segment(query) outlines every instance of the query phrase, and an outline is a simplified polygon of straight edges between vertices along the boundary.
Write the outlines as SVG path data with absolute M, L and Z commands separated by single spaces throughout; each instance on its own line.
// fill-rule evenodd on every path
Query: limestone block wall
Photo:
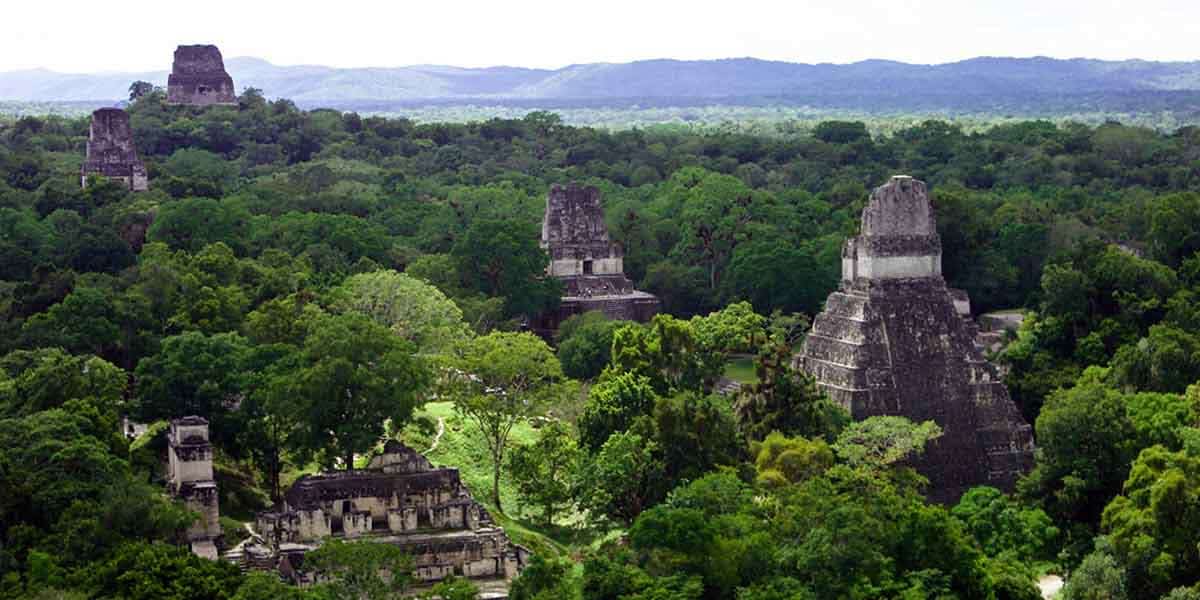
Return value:
M 298 511 L 299 520 L 294 539 L 287 541 L 298 541 L 319 540 L 332 534 L 332 519 L 320 509 Z
M 187 448 L 181 449 L 172 447 L 169 451 L 169 466 L 171 470 L 173 483 L 177 486 L 190 482 L 213 480 L 212 453 L 211 448 L 201 448 L 189 453 Z
M 387 514 L 388 524 L 389 530 L 394 533 L 400 533 L 413 531 L 418 528 L 418 522 L 417 509 L 414 507 L 407 507 L 400 509 L 390 509 Z
M 355 511 L 341 515 L 342 521 L 343 533 L 346 538 L 353 538 L 372 533 L 373 520 L 370 512 L 364 511 Z
M 219 509 L 218 492 L 215 484 L 210 484 L 186 489 L 183 491 L 184 503 L 188 510 L 193 511 L 199 514 L 199 518 L 188 528 L 187 537 L 189 541 L 214 539 L 222 535 L 219 519 Z
M 623 258 L 619 257 L 602 258 L 582 257 L 578 258 L 570 257 L 552 260 L 549 267 L 548 272 L 551 276 L 560 277 L 565 277 L 587 275 L 623 275 Z M 585 268 L 585 262 L 590 262 L 592 271 L 587 272 Z

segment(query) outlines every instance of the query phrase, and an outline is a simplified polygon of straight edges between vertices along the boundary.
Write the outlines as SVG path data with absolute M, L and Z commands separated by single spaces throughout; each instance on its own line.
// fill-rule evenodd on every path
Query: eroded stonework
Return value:
M 237 105 L 237 100 L 232 79 L 225 70 L 222 56 L 218 48 L 212 45 L 181 45 L 176 48 L 171 73 L 168 78 L 168 103 L 200 106 L 217 105 Z
M 90 126 L 85 159 L 81 169 L 81 185 L 86 188 L 89 176 L 99 175 L 109 179 L 122 181 L 131 191 L 145 191 L 148 187 L 148 178 L 146 169 L 136 152 L 128 114 L 123 110 L 115 108 L 102 108 L 93 112 Z
M 558 313 L 541 316 L 535 327 L 544 333 L 553 332 L 561 321 L 573 315 L 589 311 L 602 311 L 612 319 L 646 321 L 659 312 L 659 301 L 654 295 L 634 289 L 631 281 L 623 273 L 623 250 L 610 240 L 604 217 L 600 192 L 596 187 L 571 184 L 566 186 L 552 185 L 549 191 L 542 227 L 541 244 L 550 256 L 549 274 L 560 279 L 564 287 L 564 295 Z
M 222 533 L 219 521 L 218 492 L 213 473 L 213 451 L 209 438 L 207 420 L 197 416 L 189 416 L 171 421 L 168 433 L 168 486 L 172 494 L 182 500 L 188 509 L 200 515 L 188 530 L 186 536 L 193 552 L 200 556 L 214 560 L 218 558 L 217 545 Z
M 839 289 L 828 297 L 824 311 L 818 315 L 797 359 L 799 366 L 815 377 L 819 385 L 857 419 L 880 415 L 899 415 L 918 422 L 934 420 L 945 432 L 915 465 L 931 481 L 930 498 L 953 503 L 971 486 L 988 485 L 1011 491 L 1016 479 L 1033 467 L 1033 444 L 1030 426 L 1024 422 L 993 365 L 986 361 L 977 347 L 965 292 L 948 289 L 941 273 L 941 246 L 924 182 L 899 175 L 874 191 L 862 216 L 862 235 L 847 241 L 843 250 L 843 273 Z
M 256 525 L 264 545 L 248 546 L 240 558 L 248 567 L 273 568 L 299 582 L 307 582 L 303 567 L 303 554 L 317 547 L 326 538 L 365 539 L 397 545 L 413 557 L 415 578 L 429 583 L 453 576 L 489 581 L 503 581 L 514 577 L 528 560 L 528 551 L 512 542 L 481 505 L 474 501 L 460 479 L 457 469 L 436 468 L 423 456 L 399 442 L 388 441 L 382 455 L 375 457 L 366 469 L 325 473 L 302 477 L 287 492 L 276 510 L 258 514 Z

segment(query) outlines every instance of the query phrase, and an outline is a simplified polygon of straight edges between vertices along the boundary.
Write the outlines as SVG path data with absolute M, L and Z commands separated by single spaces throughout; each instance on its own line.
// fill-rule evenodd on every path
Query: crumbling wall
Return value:
M 304 476 L 287 491 L 279 508 L 258 515 L 257 527 L 282 574 L 297 581 L 303 581 L 302 552 L 318 547 L 327 537 L 347 539 L 364 538 L 394 544 L 414 558 L 414 575 L 420 581 L 436 581 L 452 575 L 476 578 L 511 578 L 525 562 L 528 553 L 512 543 L 481 506 L 473 500 L 454 469 L 436 468 L 424 457 L 400 443 L 389 440 L 382 455 L 373 458 L 367 469 Z
M 168 78 L 168 103 L 198 106 L 221 105 L 237 105 L 237 100 L 232 79 L 225 70 L 222 55 L 215 45 L 181 45 L 176 49 L 171 73 Z
M 600 192 L 596 187 L 571 184 L 550 186 L 542 226 L 541 245 L 551 257 L 547 273 L 563 281 L 564 295 L 558 310 L 548 314 L 539 315 L 532 325 L 535 331 L 549 338 L 562 321 L 573 315 L 598 309 L 612 319 L 646 321 L 659 312 L 659 300 L 653 295 L 636 290 L 623 271 L 623 249 L 610 240 L 604 217 Z
M 99 175 L 110 179 L 122 181 L 131 191 L 145 191 L 148 187 L 148 178 L 145 166 L 137 155 L 128 114 L 123 110 L 115 108 L 102 108 L 93 112 L 90 127 L 85 159 L 81 168 L 81 186 L 86 187 L 90 176 Z

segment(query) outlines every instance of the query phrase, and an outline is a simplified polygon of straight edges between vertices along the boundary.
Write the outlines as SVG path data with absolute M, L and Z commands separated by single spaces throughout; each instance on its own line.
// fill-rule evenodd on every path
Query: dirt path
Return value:
M 427 455 L 437 449 L 445 429 L 445 423 L 443 418 L 439 416 L 437 423 L 437 428 L 435 436 L 430 446 L 423 454 Z

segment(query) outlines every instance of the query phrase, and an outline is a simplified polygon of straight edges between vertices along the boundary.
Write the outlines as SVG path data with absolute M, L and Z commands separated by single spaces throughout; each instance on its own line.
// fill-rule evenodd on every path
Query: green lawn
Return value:
M 739 383 L 746 384 L 756 383 L 756 378 L 753 357 L 748 355 L 742 355 L 734 357 L 726 363 L 724 376 Z
M 426 404 L 415 416 L 414 422 L 407 426 L 400 436 L 407 445 L 424 454 L 437 466 L 458 468 L 463 481 L 475 499 L 487 507 L 493 517 L 506 531 L 513 540 L 535 552 L 545 552 L 552 555 L 571 554 L 570 547 L 589 542 L 592 536 L 568 525 L 578 521 L 578 515 L 573 515 L 566 522 L 548 526 L 543 523 L 537 509 L 523 507 L 513 486 L 502 471 L 500 490 L 500 497 L 505 513 L 497 512 L 491 501 L 492 475 L 490 453 L 475 424 L 460 417 L 454 410 L 452 402 L 434 402 Z M 538 431 L 528 423 L 522 422 L 513 427 L 509 447 L 536 442 Z M 426 452 L 432 444 L 438 418 L 445 422 L 445 430 L 435 450 Z

